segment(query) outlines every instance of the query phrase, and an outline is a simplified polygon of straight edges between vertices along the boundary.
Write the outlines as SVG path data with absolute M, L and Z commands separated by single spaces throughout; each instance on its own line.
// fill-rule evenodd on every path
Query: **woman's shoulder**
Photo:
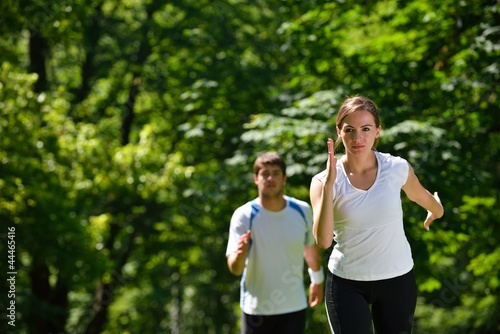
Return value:
M 323 183 L 325 183 L 324 182 L 326 178 L 326 173 L 327 175 L 326 169 L 325 169 L 320 172 L 314 175 L 313 174 L 313 179 L 316 179 Z M 336 166 L 337 170 L 337 177 L 341 172 L 342 167 L 341 165 L 342 163 L 340 158 L 337 158 L 337 162 Z
M 312 176 L 314 177 L 311 178 L 315 179 L 320 180 L 318 181 L 324 182 L 324 181 L 326 177 L 326 169 L 325 169 L 320 172 Z
M 391 153 L 387 153 L 376 151 L 374 151 L 379 161 L 389 164 L 393 165 L 396 164 L 408 164 L 407 160 L 399 156 L 393 155 Z
M 409 166 L 408 161 L 402 157 L 393 155 L 389 153 L 384 153 L 375 151 L 375 153 L 381 166 L 382 173 L 389 173 L 394 176 L 400 176 L 402 180 L 406 180 L 408 174 Z

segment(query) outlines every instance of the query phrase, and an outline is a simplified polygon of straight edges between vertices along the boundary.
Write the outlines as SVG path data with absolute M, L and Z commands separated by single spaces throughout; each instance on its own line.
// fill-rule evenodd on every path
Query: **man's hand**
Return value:
M 249 229 L 246 233 L 241 236 L 239 241 L 237 251 L 235 251 L 239 254 L 246 254 L 248 251 L 250 243 L 251 232 Z
M 324 292 L 324 283 L 320 284 L 317 284 L 311 283 L 309 289 L 310 290 L 309 297 L 309 303 L 310 307 L 315 307 L 320 304 L 323 300 Z
M 245 260 L 250 246 L 250 242 L 251 232 L 249 229 L 246 233 L 241 236 L 236 250 L 228 256 L 227 261 L 230 272 L 235 275 L 238 276 L 242 274 L 245 266 Z

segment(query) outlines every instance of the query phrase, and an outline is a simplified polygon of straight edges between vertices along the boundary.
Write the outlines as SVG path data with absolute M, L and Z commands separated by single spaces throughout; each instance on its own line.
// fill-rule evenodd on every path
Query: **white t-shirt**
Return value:
M 315 243 L 314 237 L 312 233 L 312 212 L 308 203 L 286 196 L 285 197 L 287 204 L 283 210 L 277 212 L 266 210 L 260 203 L 258 198 L 247 203 L 235 210 L 231 220 L 226 255 L 227 256 L 235 251 L 240 238 L 247 230 L 251 230 L 251 242 L 241 282 L 241 307 L 244 313 L 255 315 L 274 315 L 294 312 L 307 308 L 307 303 L 303 277 L 304 261 L 304 247 Z
M 333 194 L 334 224 L 334 238 L 335 244 L 329 260 L 328 267 L 331 272 L 340 277 L 353 280 L 366 281 L 386 279 L 402 275 L 410 271 L 413 266 L 413 261 L 410 247 L 403 229 L 403 214 L 401 202 L 401 188 L 407 182 L 409 166 L 406 160 L 388 154 L 374 151 L 378 162 L 378 172 L 374 183 L 367 191 L 356 188 L 351 184 L 345 171 L 341 159 L 337 159 L 337 177 L 334 184 Z M 326 170 L 314 176 L 324 183 Z

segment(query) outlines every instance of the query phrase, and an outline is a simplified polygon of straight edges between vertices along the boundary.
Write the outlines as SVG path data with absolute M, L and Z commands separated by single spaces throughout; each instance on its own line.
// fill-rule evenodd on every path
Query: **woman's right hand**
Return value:
M 328 155 L 326 171 L 326 176 L 325 185 L 332 185 L 335 181 L 337 174 L 337 169 L 336 167 L 337 163 L 337 159 L 335 156 L 334 142 L 332 138 L 328 138 L 327 145 L 328 151 Z

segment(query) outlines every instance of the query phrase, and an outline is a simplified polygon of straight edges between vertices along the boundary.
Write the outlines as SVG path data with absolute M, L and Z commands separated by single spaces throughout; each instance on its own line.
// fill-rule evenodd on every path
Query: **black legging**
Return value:
M 328 271 L 326 283 L 325 300 L 330 326 L 334 334 L 369 334 L 373 317 L 373 325 L 376 333 L 383 334 L 411 334 L 417 295 L 417 289 L 413 269 L 409 272 L 401 276 L 389 279 L 374 281 L 355 281 L 341 278 Z

